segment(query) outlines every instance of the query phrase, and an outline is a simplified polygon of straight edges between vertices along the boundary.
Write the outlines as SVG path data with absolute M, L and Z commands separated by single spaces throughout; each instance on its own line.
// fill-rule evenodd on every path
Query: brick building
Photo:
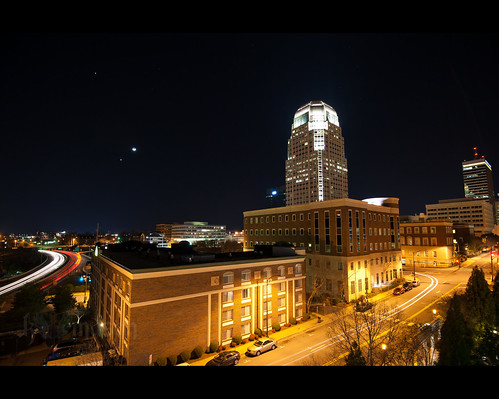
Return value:
M 346 198 L 332 200 L 282 207 L 248 211 L 244 212 L 244 248 L 249 251 L 257 244 L 272 244 L 282 241 L 291 243 L 306 254 L 307 274 L 307 292 L 311 292 L 313 286 L 322 283 L 321 292 L 350 301 L 357 299 L 363 294 L 372 292 L 403 275 L 402 268 L 399 235 L 399 211 L 397 198 L 377 198 L 364 201 Z
M 400 226 L 400 239 L 403 263 L 409 268 L 413 266 L 422 267 L 428 266 L 447 267 L 453 265 L 454 254 L 453 231 L 453 223 L 449 221 L 435 220 L 427 220 L 418 221 L 401 221 Z
M 205 350 L 213 340 L 221 344 L 228 344 L 236 334 L 246 339 L 257 327 L 265 331 L 274 323 L 285 324 L 293 317 L 299 320 L 305 312 L 305 264 L 303 256 L 296 255 L 292 249 L 263 246 L 257 246 L 258 251 L 227 254 L 200 254 L 191 250 L 175 253 L 175 247 L 171 250 L 161 250 L 142 244 L 129 245 L 119 244 L 101 252 L 92 262 L 92 287 L 91 302 L 96 311 L 102 334 L 110 345 L 121 355 L 125 357 L 128 365 L 149 365 L 161 357 L 180 354 L 184 350 L 192 351 L 198 344 Z

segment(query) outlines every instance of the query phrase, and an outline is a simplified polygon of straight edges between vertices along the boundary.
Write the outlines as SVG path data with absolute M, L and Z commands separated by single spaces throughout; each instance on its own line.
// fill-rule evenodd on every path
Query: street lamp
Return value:
M 495 281 L 494 280 L 494 275 L 493 270 L 494 272 L 493 263 L 493 255 L 494 253 L 491 249 L 490 253 L 491 259 L 491 282 Z M 497 257 L 497 254 L 496 255 Z

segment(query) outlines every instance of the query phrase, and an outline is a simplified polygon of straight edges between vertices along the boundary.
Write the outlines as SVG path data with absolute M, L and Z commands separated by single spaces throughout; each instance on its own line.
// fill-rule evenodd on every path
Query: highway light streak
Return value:
M 28 272 L 27 275 L 15 281 L 4 286 L 0 287 L 0 295 L 7 294 L 19 289 L 26 284 L 35 282 L 54 272 L 60 268 L 65 262 L 65 257 L 61 254 L 56 252 L 43 250 L 38 251 L 41 252 L 52 258 L 52 259 L 49 263 L 38 270 L 33 272 Z
M 381 322 L 403 311 L 424 297 L 437 287 L 438 283 L 438 279 L 430 275 L 422 273 L 416 272 L 416 274 L 429 278 L 431 281 L 429 286 L 409 300 L 383 314 L 378 316 L 378 322 Z M 293 360 L 283 365 L 288 365 L 307 357 L 312 353 L 315 353 L 321 350 L 329 347 L 344 339 L 343 335 L 342 333 L 326 339 L 318 343 L 312 347 L 309 347 L 285 358 L 284 357 L 273 363 L 278 363 L 282 365 L 281 361 L 295 356 L 304 352 L 303 356 Z M 361 325 L 361 331 L 367 327 L 363 327 L 368 323 L 363 324 L 365 325 Z
M 70 274 L 73 271 L 80 265 L 81 259 L 81 255 L 66 251 L 56 251 L 59 253 L 66 255 L 69 259 L 68 263 L 55 274 L 52 275 L 45 279 L 44 283 L 40 289 L 44 289 Z

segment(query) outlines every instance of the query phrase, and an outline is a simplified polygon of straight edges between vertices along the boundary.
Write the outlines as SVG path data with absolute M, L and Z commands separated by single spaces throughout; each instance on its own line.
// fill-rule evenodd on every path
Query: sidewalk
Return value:
M 322 323 L 318 323 L 318 316 L 324 321 L 324 316 L 318 315 L 312 312 L 309 320 L 299 322 L 295 325 L 291 325 L 290 327 L 284 327 L 274 333 L 269 333 L 269 336 L 279 342 L 279 341 L 294 335 L 313 329 L 314 327 L 318 327 L 322 325 Z M 213 353 L 206 356 L 202 356 L 202 358 L 188 361 L 187 363 L 192 366 L 203 366 L 215 356 L 217 355 L 217 353 Z M 237 350 L 243 357 L 248 347 L 252 345 L 255 341 L 248 341 L 247 343 L 238 345 L 238 346 L 231 348 L 229 345 L 226 350 Z

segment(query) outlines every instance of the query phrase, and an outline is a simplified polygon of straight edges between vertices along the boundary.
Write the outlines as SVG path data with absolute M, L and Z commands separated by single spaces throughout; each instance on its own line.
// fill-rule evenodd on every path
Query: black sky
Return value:
M 383 196 L 400 197 L 400 214 L 424 213 L 425 205 L 442 199 L 464 197 L 460 162 L 472 159 L 472 147 L 477 146 L 495 170 L 499 165 L 497 150 L 499 125 L 499 35 L 488 33 L 268 33 L 4 33 L 0 38 L 0 172 L 0 232 L 32 232 L 43 230 L 95 231 L 97 222 L 103 232 L 154 231 L 155 224 L 199 220 L 226 225 L 230 229 L 242 229 L 242 211 L 265 207 L 265 189 L 284 183 L 284 168 L 293 113 L 302 105 L 313 100 L 323 100 L 337 111 L 344 138 L 349 171 L 349 194 L 354 199 Z

